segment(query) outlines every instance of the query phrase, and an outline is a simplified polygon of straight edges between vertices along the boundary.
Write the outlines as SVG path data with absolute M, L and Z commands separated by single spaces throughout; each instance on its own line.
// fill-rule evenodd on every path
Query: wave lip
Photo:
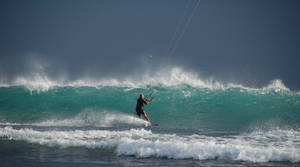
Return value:
M 57 87 L 92 87 L 99 88 L 107 86 L 119 87 L 138 88 L 144 88 L 147 86 L 153 86 L 172 87 L 182 85 L 187 85 L 192 87 L 201 88 L 205 88 L 215 90 L 223 90 L 233 88 L 238 88 L 248 90 L 258 90 L 265 91 L 269 90 L 282 91 L 291 91 L 284 84 L 280 79 L 272 80 L 268 86 L 260 88 L 253 88 L 244 86 L 240 84 L 231 83 L 227 84 L 211 79 L 201 79 L 196 73 L 185 71 L 178 67 L 174 67 L 170 69 L 162 69 L 152 74 L 147 73 L 142 76 L 137 77 L 131 76 L 123 78 L 113 78 L 91 79 L 79 79 L 71 81 L 64 79 L 56 80 L 49 77 L 43 73 L 42 74 L 36 73 L 29 77 L 18 77 L 14 80 L 10 82 L 6 82 L 2 81 L 0 84 L 0 87 L 23 86 L 32 92 L 33 91 L 47 91 L 52 88 Z
M 300 131 L 295 131 L 277 130 L 265 132 L 255 132 L 248 134 L 243 134 L 235 136 L 221 137 L 211 137 L 202 135 L 180 136 L 173 134 L 162 134 L 152 133 L 152 131 L 143 129 L 133 129 L 121 131 L 95 130 L 83 130 L 61 131 L 57 130 L 45 131 L 39 131 L 27 128 L 17 129 L 10 127 L 0 128 L 0 137 L 15 140 L 25 140 L 32 143 L 37 143 L 42 145 L 66 147 L 73 147 L 102 148 L 106 148 L 113 149 L 117 155 L 133 155 L 137 157 L 164 157 L 178 159 L 193 159 L 197 160 L 214 159 L 220 159 L 256 162 L 281 161 L 300 162 L 300 150 L 298 140 L 300 136 Z

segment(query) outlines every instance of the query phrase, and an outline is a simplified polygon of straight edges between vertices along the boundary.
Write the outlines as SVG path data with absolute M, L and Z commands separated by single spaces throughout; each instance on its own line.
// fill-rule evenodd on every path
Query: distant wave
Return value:
M 95 130 L 72 130 L 68 131 L 56 130 L 41 131 L 27 128 L 16 129 L 9 126 L 0 128 L 0 137 L 12 140 L 24 140 L 31 143 L 35 143 L 48 146 L 71 147 L 83 147 L 95 149 L 103 149 L 101 148 L 112 149 L 118 155 L 132 155 L 138 157 L 163 157 L 175 159 L 194 159 L 198 160 L 213 159 L 236 160 L 254 162 L 283 161 L 300 162 L 300 151 L 299 144 L 300 132 L 293 130 L 280 130 L 280 129 L 268 131 L 255 131 L 251 133 L 232 136 L 214 137 L 202 135 L 180 136 L 173 134 L 162 134 L 152 133 L 152 131 L 143 129 L 133 129 L 121 131 Z
M 143 88 L 147 86 L 154 86 L 171 87 L 183 85 L 187 85 L 193 87 L 204 88 L 218 90 L 224 90 L 232 88 L 238 88 L 246 90 L 255 91 L 264 91 L 268 90 L 283 91 L 290 91 L 290 89 L 285 86 L 283 82 L 279 79 L 272 80 L 269 85 L 261 88 L 253 88 L 244 86 L 240 84 L 231 83 L 225 84 L 221 82 L 211 79 L 202 79 L 196 74 L 192 72 L 188 72 L 178 67 L 173 67 L 175 68 L 160 70 L 153 74 L 145 74 L 141 77 L 128 77 L 124 79 L 111 78 L 95 79 L 80 79 L 72 81 L 68 81 L 63 79 L 57 80 L 52 79 L 45 75 L 37 73 L 29 77 L 18 77 L 14 80 L 10 82 L 0 82 L 0 87 L 24 86 L 31 91 L 47 91 L 52 88 L 59 87 L 92 87 L 99 88 L 107 86 L 119 87 L 138 88 Z

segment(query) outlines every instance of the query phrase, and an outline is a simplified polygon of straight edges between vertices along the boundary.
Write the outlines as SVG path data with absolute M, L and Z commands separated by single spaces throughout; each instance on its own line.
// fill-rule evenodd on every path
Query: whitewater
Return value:
M 134 166 L 138 165 L 137 161 L 141 160 L 145 162 L 144 166 L 154 166 L 160 164 L 184 166 L 199 165 L 222 166 L 226 165 L 235 166 L 273 166 L 300 165 L 300 93 L 286 87 L 281 79 L 273 79 L 268 85 L 259 88 L 246 86 L 236 83 L 225 83 L 211 79 L 202 79 L 195 73 L 186 71 L 180 68 L 174 68 L 145 75 L 141 78 L 128 77 L 121 79 L 117 78 L 89 79 L 85 78 L 74 80 L 55 79 L 40 73 L 24 77 L 17 77 L 13 80 L 9 81 L 2 80 L 0 86 L 0 159 L 4 161 L 16 157 L 15 165 L 22 164 L 24 158 L 31 165 L 37 165 L 36 162 L 67 163 L 76 159 L 87 166 L 97 165 Z M 147 122 L 137 117 L 135 111 L 135 105 L 140 92 L 154 99 L 145 109 L 153 123 L 159 123 L 160 127 L 153 127 Z M 43 153 L 43 157 L 37 158 L 35 152 Z M 60 156 L 66 157 L 57 161 Z M 18 150 L 13 153 L 9 150 Z M 124 165 L 125 161 L 129 165 Z

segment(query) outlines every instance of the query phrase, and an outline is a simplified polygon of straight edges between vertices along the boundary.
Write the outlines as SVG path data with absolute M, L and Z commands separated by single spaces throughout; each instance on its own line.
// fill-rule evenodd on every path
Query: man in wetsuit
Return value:
M 148 105 L 150 102 L 151 101 L 146 98 L 146 102 L 144 99 L 144 95 L 142 94 L 140 94 L 140 98 L 138 99 L 137 100 L 136 110 L 137 114 L 139 117 L 140 119 L 141 117 L 141 113 L 147 121 L 151 123 L 149 119 L 144 110 L 144 105 Z

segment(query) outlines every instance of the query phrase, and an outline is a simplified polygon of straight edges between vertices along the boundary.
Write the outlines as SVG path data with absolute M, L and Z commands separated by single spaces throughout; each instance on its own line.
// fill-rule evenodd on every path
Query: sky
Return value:
M 132 74 L 144 75 L 145 69 L 155 70 L 164 66 L 178 66 L 196 73 L 203 78 L 211 78 L 226 82 L 236 82 L 246 85 L 259 87 L 267 84 L 274 79 L 281 79 L 287 87 L 296 90 L 300 90 L 300 1 L 294 0 L 168 0 L 161 1 L 157 0 L 150 1 L 142 0 L 88 0 L 53 0 L 49 1 L 33 0 L 1 0 L 0 8 L 0 79 L 12 80 L 15 76 L 27 75 L 41 68 L 52 78 L 64 74 L 70 79 L 77 79 L 83 76 L 98 78 L 110 76 L 124 76 Z M 39 62 L 40 66 L 33 63 L 31 62 Z

